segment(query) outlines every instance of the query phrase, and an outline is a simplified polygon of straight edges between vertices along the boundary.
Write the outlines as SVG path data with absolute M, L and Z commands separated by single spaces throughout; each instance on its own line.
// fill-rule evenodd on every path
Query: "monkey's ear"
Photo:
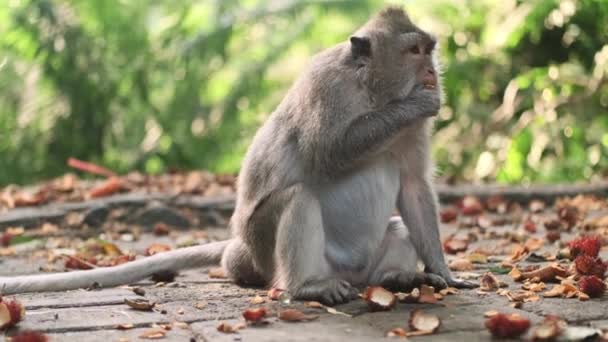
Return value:
M 362 37 L 352 36 L 350 38 L 351 48 L 351 52 L 354 59 L 358 59 L 361 57 L 371 57 L 371 43 L 368 37 Z

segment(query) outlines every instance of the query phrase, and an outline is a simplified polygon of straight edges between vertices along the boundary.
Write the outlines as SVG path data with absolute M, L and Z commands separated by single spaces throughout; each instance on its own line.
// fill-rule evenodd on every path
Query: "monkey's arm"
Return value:
M 335 123 L 337 130 L 330 141 L 325 158 L 326 167 L 330 170 L 337 170 L 349 168 L 358 161 L 367 159 L 380 152 L 387 147 L 404 127 L 422 118 L 433 116 L 438 112 L 440 105 L 439 95 L 436 90 L 419 88 L 412 91 L 411 95 L 406 98 L 393 101 L 381 109 L 365 113 L 356 117 L 341 128 L 342 123 Z
M 417 252 L 429 272 L 443 277 L 447 285 L 460 288 L 470 288 L 478 286 L 471 282 L 461 280 L 453 277 L 446 264 L 440 239 L 436 195 L 429 180 L 423 177 L 419 177 L 412 176 L 412 179 L 406 180 L 402 179 L 402 183 L 397 203 L 397 206 L 402 218 L 410 233 L 410 237 Z

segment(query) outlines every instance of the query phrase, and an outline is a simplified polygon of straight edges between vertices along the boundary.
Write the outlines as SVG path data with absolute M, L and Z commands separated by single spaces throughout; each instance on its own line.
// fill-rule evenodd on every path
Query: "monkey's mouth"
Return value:
M 436 85 L 435 84 L 427 83 L 422 85 L 424 86 L 423 87 L 426 89 L 436 89 Z

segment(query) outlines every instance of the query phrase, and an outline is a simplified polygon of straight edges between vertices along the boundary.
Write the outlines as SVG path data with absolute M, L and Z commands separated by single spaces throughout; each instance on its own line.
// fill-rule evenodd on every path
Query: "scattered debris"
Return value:
M 281 320 L 289 322 L 293 322 L 310 321 L 319 318 L 319 316 L 318 315 L 314 315 L 306 314 L 298 310 L 294 309 L 286 309 L 279 312 L 278 317 Z
M 145 311 L 151 311 L 155 306 L 157 304 L 146 299 L 140 298 L 129 299 L 125 298 L 124 301 L 128 306 L 136 310 Z
M 267 310 L 264 308 L 252 308 L 254 309 L 249 309 L 245 310 L 242 314 L 246 321 L 253 323 L 257 323 L 263 320 L 267 315 Z
M 415 309 L 411 314 L 409 320 L 409 324 L 410 328 L 419 333 L 415 335 L 430 334 L 436 332 L 439 327 L 441 322 L 438 316 L 431 314 L 426 313 L 419 309 Z
M 15 335 L 8 337 L 7 341 L 10 342 L 48 342 L 49 340 L 48 336 L 42 333 L 35 331 L 29 331 L 25 330 L 27 331 L 21 331 Z
M 586 294 L 590 297 L 595 298 L 602 296 L 606 290 L 606 283 L 601 279 L 594 275 L 589 276 L 582 276 L 578 283 L 581 291 Z
M 25 310 L 22 304 L 18 301 L 14 299 L 9 299 L 0 297 L 0 330 L 8 329 L 14 326 L 23 319 L 25 314 Z
M 486 320 L 485 325 L 494 337 L 501 338 L 515 338 L 524 334 L 530 327 L 530 322 L 528 319 L 516 314 L 510 314 L 498 313 L 491 316 Z
M 383 288 L 378 286 L 368 287 L 362 295 L 361 297 L 367 302 L 369 306 L 372 311 L 379 311 L 388 310 L 394 307 L 397 297 L 391 292 Z
M 234 325 L 224 322 L 220 322 L 216 327 L 216 328 L 219 332 L 226 333 L 235 333 L 242 329 L 246 328 L 246 324 L 244 323 L 238 323 Z

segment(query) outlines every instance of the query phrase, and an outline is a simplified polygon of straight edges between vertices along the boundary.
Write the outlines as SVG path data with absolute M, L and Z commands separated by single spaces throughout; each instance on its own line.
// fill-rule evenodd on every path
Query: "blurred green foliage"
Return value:
M 119 172 L 138 169 L 153 173 L 176 169 L 202 168 L 220 172 L 237 172 L 243 154 L 256 129 L 271 112 L 312 54 L 347 38 L 367 18 L 386 4 L 382 1 L 308 0 L 261 1 L 257 0 L 8 0 L 0 2 L 0 184 L 31 182 L 65 173 L 68 156 L 100 163 Z M 608 171 L 608 1 L 584 0 L 477 0 L 415 0 L 403 2 L 416 23 L 439 36 L 446 100 L 436 124 L 434 151 L 441 177 L 448 181 L 559 182 L 607 177 Z

